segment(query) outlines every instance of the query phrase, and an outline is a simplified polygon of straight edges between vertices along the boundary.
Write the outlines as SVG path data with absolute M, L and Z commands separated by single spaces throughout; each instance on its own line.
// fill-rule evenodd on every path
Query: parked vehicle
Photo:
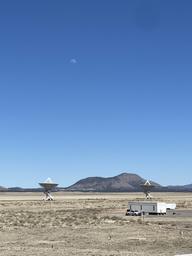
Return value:
M 128 209 L 126 212 L 126 216 L 141 216 L 142 214 L 142 212 L 137 211 L 133 211 Z

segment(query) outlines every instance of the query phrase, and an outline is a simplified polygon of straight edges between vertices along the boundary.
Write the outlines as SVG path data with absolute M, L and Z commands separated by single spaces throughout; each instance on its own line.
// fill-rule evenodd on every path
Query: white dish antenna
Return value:
M 149 180 L 145 180 L 147 181 L 143 184 L 141 186 L 146 197 L 146 199 L 151 199 L 151 195 L 150 192 L 151 194 L 151 189 L 154 188 L 154 185 L 151 184 Z
M 47 179 L 43 182 L 38 184 L 40 185 L 40 186 L 44 188 L 45 198 L 46 202 L 47 201 L 53 200 L 53 198 L 51 194 L 51 191 L 58 186 L 58 184 L 53 182 L 51 179 L 52 178 L 49 178 Z

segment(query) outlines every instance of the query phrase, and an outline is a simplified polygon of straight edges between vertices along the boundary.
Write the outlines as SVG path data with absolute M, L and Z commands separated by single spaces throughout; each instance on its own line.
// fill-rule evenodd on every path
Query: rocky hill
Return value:
M 132 192 L 137 191 L 141 191 L 141 189 L 140 185 L 144 183 L 146 180 L 139 176 L 139 175 L 131 173 L 123 173 L 119 175 L 118 176 L 105 178 L 101 177 L 91 177 L 83 179 L 79 181 L 73 185 L 67 188 L 67 190 L 74 191 L 89 191 L 108 192 L 119 192 L 128 191 Z M 154 182 L 150 182 L 157 187 L 160 187 L 160 185 Z

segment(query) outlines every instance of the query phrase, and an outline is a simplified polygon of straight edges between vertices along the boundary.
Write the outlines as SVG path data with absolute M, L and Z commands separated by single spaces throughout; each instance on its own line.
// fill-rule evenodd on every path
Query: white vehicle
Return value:
M 132 211 L 128 209 L 127 208 L 126 215 L 127 216 L 141 216 L 142 214 L 142 212 L 136 211 Z
M 128 210 L 133 211 L 143 212 L 145 214 L 163 215 L 166 214 L 167 206 L 167 204 L 163 202 L 151 201 L 132 201 L 128 203 Z

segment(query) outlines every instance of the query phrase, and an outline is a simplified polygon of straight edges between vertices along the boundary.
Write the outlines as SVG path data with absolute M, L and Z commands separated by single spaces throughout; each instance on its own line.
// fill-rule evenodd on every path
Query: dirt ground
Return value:
M 188 193 L 153 193 L 154 200 L 177 203 L 177 208 L 175 216 L 171 212 L 164 216 L 152 216 L 138 217 L 125 216 L 128 201 L 143 198 L 142 193 L 74 193 L 60 192 L 54 194 L 55 198 L 55 202 L 43 202 L 41 193 L 0 193 L 0 255 L 5 256 L 43 256 L 47 255 L 56 256 L 88 255 L 117 256 L 115 255 L 126 256 L 171 255 L 188 253 L 192 253 L 192 194 Z

